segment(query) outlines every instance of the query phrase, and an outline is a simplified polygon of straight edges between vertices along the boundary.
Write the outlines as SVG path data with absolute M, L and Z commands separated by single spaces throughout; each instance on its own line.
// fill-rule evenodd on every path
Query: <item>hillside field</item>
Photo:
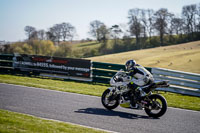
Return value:
M 86 59 L 90 59 L 93 61 L 110 63 L 121 64 L 125 64 L 126 61 L 132 59 L 136 60 L 137 63 L 142 65 L 146 67 L 154 67 L 165 68 L 170 69 L 183 71 L 187 72 L 200 73 L 200 41 L 194 41 L 196 42 L 191 42 L 177 45 L 173 45 L 169 46 L 161 47 L 154 48 L 141 50 L 132 51 L 120 53 L 94 57 L 88 58 Z

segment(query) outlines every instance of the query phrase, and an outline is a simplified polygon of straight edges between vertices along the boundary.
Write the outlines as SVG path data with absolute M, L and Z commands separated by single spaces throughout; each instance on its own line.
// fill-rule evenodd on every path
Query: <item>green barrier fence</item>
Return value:
M 125 69 L 124 65 L 116 64 L 107 63 L 97 62 L 92 62 L 92 70 L 93 82 L 98 83 L 103 83 L 108 84 L 109 82 L 111 77 L 113 77 L 116 72 L 121 69 Z
M 157 80 L 169 80 L 171 85 L 170 87 L 166 88 L 157 88 L 157 90 L 164 91 L 165 91 L 187 95 L 196 96 L 200 97 L 200 74 L 191 73 L 178 71 L 165 69 L 157 68 L 150 68 L 146 67 L 146 69 L 150 71 L 153 75 L 156 81 Z M 92 78 L 92 82 L 96 83 L 100 83 L 109 84 L 110 78 L 114 76 L 117 71 L 121 69 L 125 70 L 125 66 L 120 64 L 116 64 L 97 62 L 92 62 L 91 68 L 92 70 L 92 75 L 91 73 Z M 0 73 L 5 74 L 19 74 L 31 76 L 35 76 L 40 75 L 40 72 L 28 71 L 20 71 L 20 69 L 14 69 L 13 66 L 13 59 L 14 55 L 3 54 L 0 54 Z M 185 87 L 190 87 L 188 88 Z
M 12 61 L 14 56 L 13 54 L 0 54 L 0 60 Z
M 116 72 L 121 69 L 125 70 L 125 66 L 120 64 L 105 63 L 99 62 L 92 62 L 92 82 L 97 83 L 102 83 L 109 84 L 110 78 L 113 77 Z M 37 73 L 26 71 L 21 71 L 18 69 L 14 69 L 13 66 L 13 59 L 14 55 L 12 54 L 0 54 L 0 72 L 6 74 L 16 74 L 33 75 L 39 75 L 38 71 Z M 151 71 L 151 68 L 147 68 L 147 69 Z
M 125 70 L 125 65 L 117 64 L 106 63 L 98 62 L 92 62 L 92 70 L 93 82 L 101 83 L 105 83 L 108 84 L 110 80 L 110 78 L 114 76 L 116 72 L 120 70 L 121 69 Z M 153 68 L 146 67 L 145 68 L 151 72 L 151 69 Z

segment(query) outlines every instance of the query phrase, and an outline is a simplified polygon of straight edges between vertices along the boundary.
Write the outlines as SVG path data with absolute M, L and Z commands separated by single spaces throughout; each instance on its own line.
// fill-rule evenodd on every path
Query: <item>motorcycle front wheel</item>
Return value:
M 101 99 L 101 101 L 104 107 L 109 110 L 115 109 L 119 104 L 119 100 L 118 97 L 117 97 L 112 94 L 111 94 L 109 89 L 106 89 L 103 93 Z
M 148 99 L 150 99 L 146 102 L 148 102 L 148 104 L 146 108 L 145 107 L 145 112 L 151 117 L 157 118 L 160 117 L 165 114 L 165 113 L 167 109 L 167 103 L 166 99 L 162 96 L 157 94 L 152 94 L 154 95 L 150 95 Z

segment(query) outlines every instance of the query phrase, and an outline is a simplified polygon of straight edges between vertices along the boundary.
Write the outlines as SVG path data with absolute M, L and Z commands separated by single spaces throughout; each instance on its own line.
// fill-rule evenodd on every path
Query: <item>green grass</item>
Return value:
M 101 133 L 104 131 L 95 130 L 90 128 L 80 127 L 82 126 L 73 125 L 68 123 L 55 121 L 51 120 L 47 120 L 40 118 L 39 118 L 32 116 L 19 113 L 12 112 L 3 110 L 0 110 L 0 132 L 3 133 L 21 133 L 19 132 L 28 133 L 34 132 L 43 133 Z
M 172 107 L 186 109 L 200 111 L 200 98 L 198 97 L 189 96 L 178 94 L 166 92 L 167 93 L 163 92 L 158 92 L 166 98 L 166 99 L 169 107 Z
M 102 43 L 100 42 L 94 41 L 90 41 L 88 42 L 83 42 L 72 44 L 69 45 L 72 47 L 73 50 L 90 49 L 96 49 L 100 47 Z M 110 49 L 112 46 L 113 41 L 112 40 L 108 40 L 107 44 Z
M 72 44 L 68 44 L 70 45 L 72 50 L 72 54 L 69 56 L 77 58 L 81 58 L 85 57 L 85 54 L 89 53 L 93 50 L 95 50 L 99 49 L 99 48 L 101 45 L 102 44 L 95 41 L 92 41 L 88 42 L 83 42 Z
M 66 81 L 59 80 L 45 79 L 30 77 L 17 76 L 9 75 L 0 75 L 0 81 L 1 83 L 5 83 L 21 85 L 32 87 L 36 87 L 41 88 L 55 90 L 67 92 L 69 92 L 83 94 L 96 96 L 100 96 L 107 87 L 105 86 L 99 85 L 95 85 L 88 83 L 83 83 L 72 81 Z
M 90 42 L 78 42 L 73 44 L 69 44 L 69 46 L 70 46 L 72 50 L 72 54 L 68 57 L 78 58 L 82 58 L 96 56 L 101 55 L 103 54 L 99 51 L 101 46 L 102 46 L 102 42 L 92 41 L 88 41 Z M 108 40 L 106 45 L 106 49 L 104 46 L 105 49 L 110 50 L 113 48 L 113 40 Z
M 86 42 L 74 44 L 71 45 L 73 49 L 74 49 L 77 50 L 75 49 L 88 48 L 95 48 L 99 47 L 99 46 L 101 43 L 94 41 L 90 41 L 92 42 Z
M 70 81 L 66 81 L 47 79 L 43 79 L 30 77 L 26 77 L 9 75 L 0 75 L 0 81 L 1 83 L 5 83 L 21 85 L 27 86 L 36 87 L 54 90 L 69 92 L 77 93 L 82 94 L 98 96 L 101 96 L 103 92 L 108 86 L 101 85 L 97 84 L 83 83 Z M 195 110 L 200 111 L 200 98 L 198 97 L 187 96 L 178 94 L 170 93 L 166 93 L 160 92 L 165 96 L 166 100 L 167 98 L 168 106 L 179 108 Z

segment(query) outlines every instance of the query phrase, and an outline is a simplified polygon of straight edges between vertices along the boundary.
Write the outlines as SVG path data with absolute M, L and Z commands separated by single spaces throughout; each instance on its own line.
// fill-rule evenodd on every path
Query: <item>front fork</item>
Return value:
M 116 89 L 117 88 L 111 87 L 107 89 L 111 90 L 110 91 L 108 95 L 108 99 L 109 101 L 116 100 L 119 96 L 119 94 L 117 94 Z

